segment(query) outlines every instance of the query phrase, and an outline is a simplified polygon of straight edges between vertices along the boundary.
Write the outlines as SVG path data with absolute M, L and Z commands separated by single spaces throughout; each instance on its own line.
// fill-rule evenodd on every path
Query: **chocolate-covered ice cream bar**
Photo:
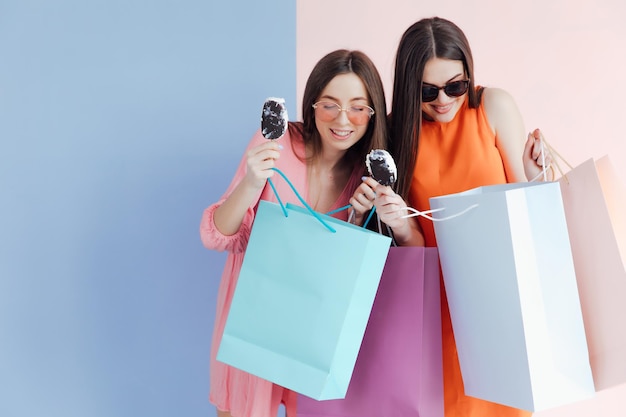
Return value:
M 397 169 L 394 161 L 390 154 L 386 150 L 380 149 L 374 149 L 367 155 L 366 162 L 367 169 L 370 175 L 378 182 L 383 185 L 391 186 L 397 181 Z
M 261 120 L 261 127 L 263 136 L 267 139 L 274 140 L 283 136 L 287 130 L 288 120 L 287 110 L 285 106 L 285 100 L 281 98 L 270 97 L 265 102 L 263 106 Z

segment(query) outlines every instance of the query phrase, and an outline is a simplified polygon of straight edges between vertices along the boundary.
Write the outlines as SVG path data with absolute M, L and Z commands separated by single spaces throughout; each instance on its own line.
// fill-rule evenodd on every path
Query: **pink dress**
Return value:
M 246 160 L 244 156 L 228 189 L 218 202 L 208 207 L 203 214 L 200 227 L 200 233 L 203 244 L 209 249 L 229 252 L 223 272 L 217 296 L 216 316 L 212 342 L 210 368 L 210 390 L 209 399 L 219 410 L 229 411 L 233 417 L 267 417 L 276 415 L 280 404 L 284 402 L 288 416 L 295 416 L 296 393 L 265 380 L 217 361 L 216 356 L 247 245 L 258 200 L 248 210 L 238 232 L 231 236 L 222 235 L 214 226 L 213 216 L 216 209 L 230 194 L 246 174 Z M 304 144 L 301 136 L 291 136 L 288 131 L 279 141 L 284 146 L 276 165 L 289 179 L 308 203 L 307 174 L 306 164 L 295 156 L 304 154 Z M 339 208 L 347 204 L 354 191 L 361 181 L 362 170 L 356 168 L 341 195 L 332 209 Z M 285 181 L 276 173 L 272 178 L 283 204 L 289 202 L 302 206 L 302 204 Z M 259 194 L 258 199 L 278 202 L 268 184 Z M 267 141 L 258 130 L 248 145 L 248 149 Z M 345 220 L 348 214 L 346 209 L 333 216 Z

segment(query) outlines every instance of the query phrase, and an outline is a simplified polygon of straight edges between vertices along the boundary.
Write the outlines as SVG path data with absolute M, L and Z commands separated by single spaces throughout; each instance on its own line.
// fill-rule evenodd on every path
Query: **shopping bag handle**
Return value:
M 351 208 L 353 205 L 349 204 L 325 213 L 329 215 Z M 373 215 L 376 208 L 375 205 L 371 210 L 368 216 L 365 221 L 361 227 L 365 229 Z M 393 238 L 393 234 L 391 228 L 385 224 L 385 226 L 389 234 L 392 238 L 392 245 L 397 246 Z M 382 223 L 379 218 L 377 218 L 378 224 L 378 233 L 383 235 L 382 227 Z M 348 219 L 348 223 L 351 223 L 351 219 L 353 218 L 355 212 L 353 210 L 349 215 Z
M 432 221 L 443 221 L 451 219 L 460 216 L 473 209 L 479 206 L 477 204 L 473 204 L 468 207 L 460 212 L 443 218 L 435 218 L 429 215 L 432 213 L 445 210 L 445 208 L 440 208 L 423 211 L 420 211 L 414 208 L 410 207 L 398 208 L 395 212 L 404 211 L 410 212 L 401 218 L 405 218 L 421 216 L 431 220 Z M 375 211 L 376 207 L 374 206 L 371 210 L 362 227 L 366 228 Z M 331 211 L 325 214 L 329 215 L 348 209 L 352 207 L 349 203 L 348 205 L 342 207 Z M 380 219 L 378 226 L 379 230 L 378 232 L 382 234 Z M 387 226 L 388 231 L 390 226 Z
M 409 213 L 401 217 L 406 218 L 420 216 L 424 217 L 432 221 L 442 221 L 449 220 L 462 215 L 471 210 L 479 206 L 476 204 L 472 204 L 460 212 L 451 215 L 446 217 L 440 218 L 435 218 L 429 215 L 432 213 L 445 210 L 445 207 L 423 211 L 420 211 L 414 208 L 410 207 L 406 207 L 397 209 L 396 211 L 408 211 Z
M 281 175 L 292 189 L 298 198 L 311 213 L 315 217 L 329 230 L 333 233 L 337 231 L 321 218 L 318 213 L 313 210 L 306 202 L 297 191 L 295 187 L 282 171 L 274 167 L 272 169 Z M 276 189 L 270 177 L 268 181 L 284 213 L 285 217 L 288 217 L 288 213 L 285 206 L 282 202 Z M 326 215 L 331 215 L 351 208 L 352 204 L 348 204 L 341 207 L 327 212 Z M 373 207 L 362 227 L 366 228 L 375 211 L 375 207 Z M 381 232 L 379 223 L 379 232 Z
M 572 165 L 553 147 L 549 144 L 543 135 L 542 136 L 541 140 L 542 146 L 542 154 L 544 151 L 544 144 L 548 153 L 552 156 L 552 160 L 557 169 L 561 175 L 561 177 L 565 179 L 565 181 L 569 183 L 567 176 L 563 171 L 559 162 L 559 160 L 563 162 L 570 170 L 574 169 Z M 530 181 L 535 181 L 540 176 L 545 173 L 548 167 L 545 167 L 545 163 L 542 172 L 535 178 Z
M 545 182 L 547 179 L 547 170 L 550 169 L 552 170 L 553 180 L 555 180 L 555 174 L 553 169 L 552 164 L 554 164 L 561 175 L 568 182 L 567 175 L 563 171 L 559 162 L 560 159 L 571 171 L 574 167 L 553 147 L 548 143 L 543 134 L 542 133 L 540 142 L 541 144 L 541 148 L 542 168 L 541 172 L 534 178 L 529 181 L 530 182 L 537 181 L 542 175 Z M 545 163 L 545 156 L 546 152 L 552 157 L 552 161 L 550 165 L 546 166 Z
M 331 215 L 351 208 L 353 206 L 350 204 L 348 204 L 344 206 L 330 211 L 325 214 L 327 215 Z M 368 216 L 362 226 L 364 228 L 366 228 L 373 215 L 375 211 L 376 207 L 374 206 L 371 210 Z M 351 212 L 348 218 L 348 223 L 351 223 L 350 219 L 351 219 L 354 214 L 354 210 L 353 212 Z M 379 233 L 382 233 L 381 229 L 380 220 L 379 223 Z
M 302 197 L 298 192 L 295 187 L 292 183 L 282 171 L 275 167 L 270 168 L 278 173 L 287 183 L 293 191 L 302 204 L 307 208 L 310 213 L 330 231 L 335 234 L 336 230 L 332 227 L 310 206 Z M 268 181 L 282 209 L 284 215 L 288 218 L 288 213 L 285 206 L 280 198 L 271 178 L 268 178 Z
M 344 206 L 330 211 L 325 214 L 327 215 L 331 215 L 351 208 L 353 206 L 350 204 L 348 204 Z M 366 227 L 374 213 L 375 209 L 375 205 L 371 210 L 370 213 L 367 218 L 362 227 Z M 354 212 L 352 212 L 349 217 L 348 222 L 350 222 L 350 216 L 351 218 Z
M 346 210 L 352 208 L 352 204 L 348 204 L 341 207 L 327 212 L 324 214 L 330 215 Z M 370 213 L 361 227 L 366 228 L 374 214 L 376 207 L 374 206 L 370 211 Z M 379 233 L 382 234 L 382 229 L 380 219 L 378 219 L 378 225 Z M 354 211 L 350 213 L 348 219 L 348 223 L 352 223 L 350 220 L 354 214 Z M 388 231 L 390 231 L 389 226 L 387 226 Z

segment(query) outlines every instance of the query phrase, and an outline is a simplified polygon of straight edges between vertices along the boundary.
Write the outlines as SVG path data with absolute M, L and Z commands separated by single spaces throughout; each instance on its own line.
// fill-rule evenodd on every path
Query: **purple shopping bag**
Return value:
M 299 394 L 297 405 L 297 417 L 419 417 L 423 416 L 436 417 L 443 416 L 443 386 L 442 371 L 439 262 L 437 249 L 420 247 L 391 247 L 387 259 L 347 393 L 345 399 L 318 401 Z

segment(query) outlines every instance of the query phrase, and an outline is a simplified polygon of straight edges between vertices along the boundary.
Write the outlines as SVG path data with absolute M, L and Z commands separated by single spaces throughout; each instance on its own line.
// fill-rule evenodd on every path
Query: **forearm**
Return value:
M 241 181 L 237 186 L 223 204 L 218 207 L 214 214 L 214 223 L 216 228 L 223 234 L 227 236 L 235 234 L 240 228 L 245 215 L 249 207 L 255 203 L 259 190 L 254 187 L 249 185 L 246 181 Z

